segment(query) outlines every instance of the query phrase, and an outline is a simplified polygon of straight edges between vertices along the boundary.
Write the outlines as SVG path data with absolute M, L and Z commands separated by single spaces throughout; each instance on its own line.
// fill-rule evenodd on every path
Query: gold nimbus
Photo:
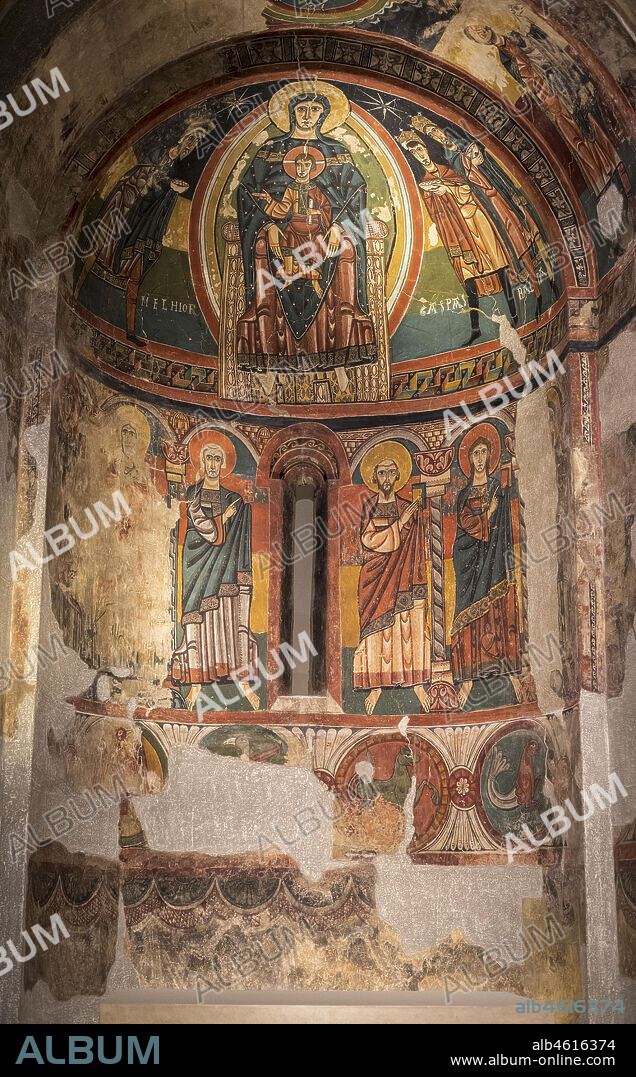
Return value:
M 311 93 L 320 94 L 328 99 L 330 104 L 330 112 L 321 129 L 321 133 L 326 133 L 343 123 L 350 113 L 350 104 L 345 94 L 339 89 L 330 83 L 319 79 L 308 79 L 289 83 L 275 93 L 270 100 L 268 107 L 270 119 L 283 133 L 288 133 L 290 129 L 289 118 L 289 103 L 292 98 L 299 94 Z
M 393 460 L 399 469 L 400 477 L 395 487 L 396 491 L 402 488 L 408 481 L 412 472 L 412 459 L 406 447 L 396 441 L 383 441 L 371 447 L 364 456 L 360 464 L 360 470 L 363 481 L 368 488 L 377 492 L 378 486 L 373 480 L 374 468 L 384 460 Z

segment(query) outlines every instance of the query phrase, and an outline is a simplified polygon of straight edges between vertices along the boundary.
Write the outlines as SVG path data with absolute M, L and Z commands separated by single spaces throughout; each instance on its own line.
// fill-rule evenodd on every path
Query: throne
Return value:
M 385 288 L 384 243 L 389 231 L 382 221 L 367 219 L 365 243 L 367 254 L 367 291 L 370 314 L 374 329 L 378 357 L 369 363 L 326 371 L 311 371 L 259 374 L 240 369 L 237 362 L 236 341 L 237 322 L 245 311 L 244 274 L 238 222 L 230 221 L 223 228 L 222 234 L 226 244 L 222 280 L 219 353 L 220 371 L 220 396 L 235 401 L 290 404 L 375 402 L 389 399 L 390 389 L 389 335 Z

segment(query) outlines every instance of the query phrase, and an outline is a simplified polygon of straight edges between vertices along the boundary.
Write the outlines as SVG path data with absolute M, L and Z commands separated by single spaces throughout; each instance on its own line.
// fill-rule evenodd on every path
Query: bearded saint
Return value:
M 363 506 L 360 534 L 363 556 L 358 591 L 360 626 L 360 642 L 353 656 L 353 689 L 369 691 L 364 703 L 367 713 L 372 714 L 383 688 L 413 688 L 425 712 L 430 710 L 430 699 L 424 685 L 431 681 L 431 659 L 430 638 L 427 626 L 427 591 L 424 529 L 420 501 L 410 502 L 396 494 L 395 489 L 400 477 L 399 467 L 393 459 L 388 458 L 375 465 L 372 482 L 379 492 Z

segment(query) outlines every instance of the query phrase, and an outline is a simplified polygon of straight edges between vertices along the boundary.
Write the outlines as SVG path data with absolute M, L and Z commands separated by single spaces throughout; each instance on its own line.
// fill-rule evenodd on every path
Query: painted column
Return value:
M 450 660 L 446 657 L 446 630 L 443 497 L 450 484 L 450 469 L 454 454 L 454 447 L 434 448 L 415 454 L 415 460 L 420 472 L 419 481 L 425 484 L 429 516 L 431 571 L 431 593 L 430 597 L 432 634 L 431 713 L 443 712 L 458 709 L 458 702 L 453 682 Z M 440 439 L 444 441 L 444 435 L 440 431 Z

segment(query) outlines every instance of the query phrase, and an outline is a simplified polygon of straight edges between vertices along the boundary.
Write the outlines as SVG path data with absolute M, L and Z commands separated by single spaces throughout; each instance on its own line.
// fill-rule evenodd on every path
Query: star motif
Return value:
M 374 95 L 367 93 L 364 105 L 368 111 L 378 113 L 384 121 L 388 115 L 394 116 L 398 118 L 406 116 L 402 109 L 397 107 L 395 98 L 387 99 L 378 93 Z

